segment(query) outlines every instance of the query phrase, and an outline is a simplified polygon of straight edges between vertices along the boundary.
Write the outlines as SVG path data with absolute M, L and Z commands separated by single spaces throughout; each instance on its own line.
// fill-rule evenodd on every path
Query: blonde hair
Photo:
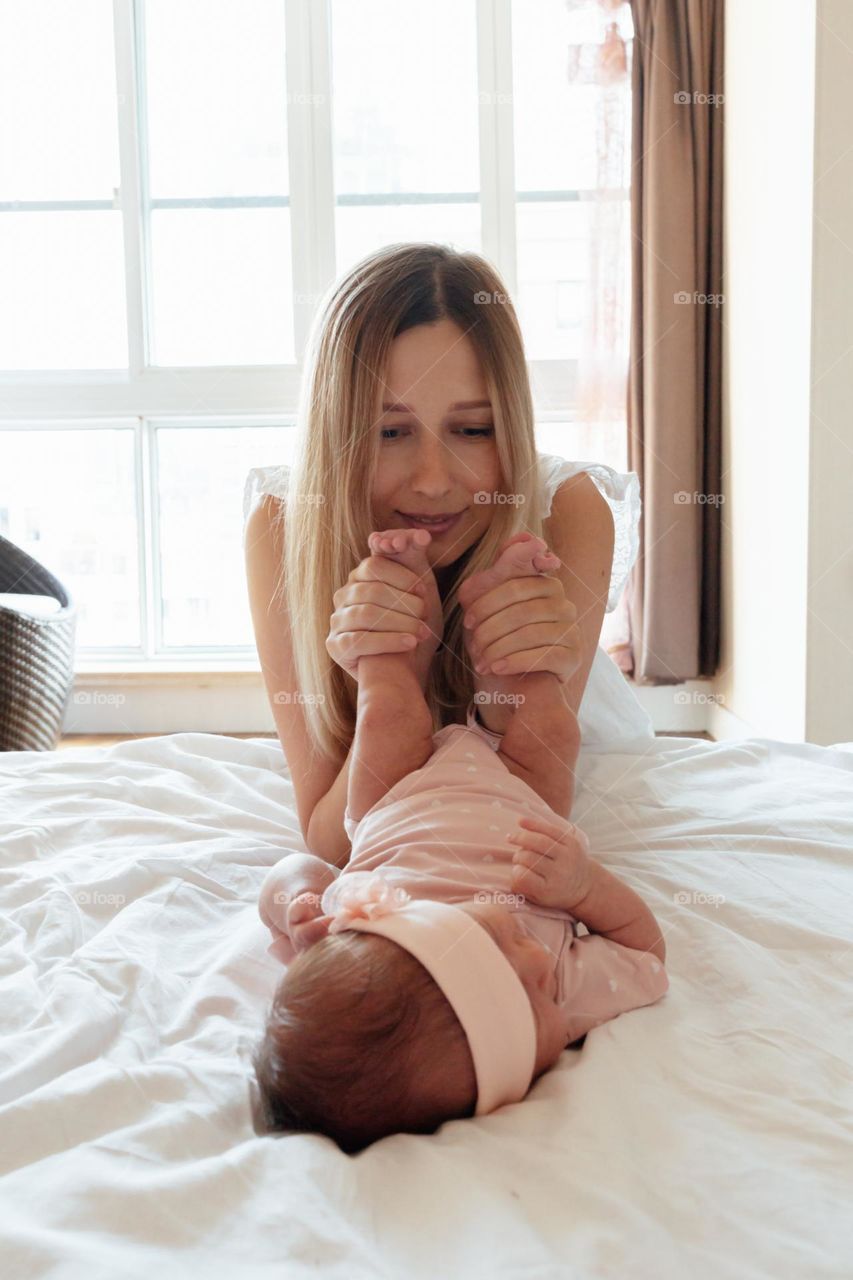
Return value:
M 335 594 L 368 551 L 367 538 L 372 529 L 371 494 L 379 437 L 384 372 L 394 339 L 411 328 L 448 318 L 460 326 L 475 347 L 493 408 L 496 445 L 501 474 L 501 492 L 518 496 L 514 502 L 494 504 L 491 524 L 473 547 L 462 555 L 444 598 L 442 641 L 434 655 L 426 696 L 435 731 L 454 721 L 473 695 L 473 678 L 464 657 L 462 611 L 457 602 L 457 590 L 466 576 L 492 565 L 501 543 L 523 529 L 541 537 L 542 525 L 532 400 L 522 337 L 516 314 L 497 271 L 481 256 L 430 242 L 389 245 L 363 259 L 329 290 L 317 312 L 306 350 L 306 370 L 299 401 L 297 457 L 290 474 L 282 564 L 278 588 L 290 616 L 294 668 L 314 752 L 323 755 L 346 755 L 356 728 L 357 682 L 332 661 L 325 647 Z

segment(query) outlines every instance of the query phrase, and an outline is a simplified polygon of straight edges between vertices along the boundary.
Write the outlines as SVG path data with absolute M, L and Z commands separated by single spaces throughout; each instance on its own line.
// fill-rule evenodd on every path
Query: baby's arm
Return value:
M 588 843 L 582 833 L 578 835 L 573 824 L 556 819 L 552 822 L 526 815 L 519 819 L 519 830 L 510 840 L 520 847 L 515 855 L 512 887 L 534 902 L 564 910 L 577 917 L 593 933 L 600 934 L 628 948 L 651 953 L 664 963 L 666 951 L 662 932 L 651 910 L 630 887 L 589 856 Z
M 666 957 L 665 942 L 657 920 L 647 905 L 631 888 L 596 861 L 590 859 L 590 872 L 585 896 L 570 906 L 564 908 L 585 924 L 591 933 L 599 934 L 633 950 L 651 952 L 663 963 Z
M 288 917 L 290 905 L 301 895 L 307 895 L 306 904 L 315 906 L 315 915 L 321 914 L 320 899 L 325 888 L 337 878 L 339 871 L 321 858 L 305 853 L 290 853 L 283 858 L 270 869 L 262 885 L 258 906 L 260 917 L 276 938 L 283 934 L 290 937 L 292 921 Z M 310 919 L 310 913 L 305 912 L 305 919 Z M 291 942 L 297 941 L 291 937 Z

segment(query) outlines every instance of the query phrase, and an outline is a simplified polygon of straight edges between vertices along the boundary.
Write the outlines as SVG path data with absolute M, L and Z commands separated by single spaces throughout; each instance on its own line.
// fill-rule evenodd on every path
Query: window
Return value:
M 0 0 L 0 112 L 15 125 L 0 136 L 0 529 L 63 579 L 78 604 L 77 657 L 167 665 L 172 658 L 244 662 L 254 656 L 242 561 L 242 488 L 248 469 L 290 459 L 304 339 L 317 302 L 332 280 L 368 251 L 395 239 L 438 239 L 483 253 L 497 264 L 519 306 L 531 368 L 542 449 L 589 457 L 571 412 L 582 329 L 591 209 L 600 196 L 628 201 L 628 183 L 602 194 L 590 142 L 593 132 L 590 87 L 568 83 L 566 61 L 573 21 L 562 0 L 540 0 L 535 15 L 520 1 L 435 0 L 429 7 L 409 0 L 250 0 L 25 0 Z

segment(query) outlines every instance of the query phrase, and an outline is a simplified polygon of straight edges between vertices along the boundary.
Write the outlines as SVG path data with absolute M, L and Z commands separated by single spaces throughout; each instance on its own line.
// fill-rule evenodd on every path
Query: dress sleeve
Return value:
M 639 553 L 639 526 L 641 511 L 641 502 L 639 478 L 636 472 L 622 472 L 602 463 L 567 460 L 554 455 L 539 455 L 544 497 L 543 511 L 549 515 L 554 494 L 566 479 L 583 471 L 587 472 L 607 502 L 614 519 L 614 553 L 606 612 L 610 613 L 615 609 Z
M 261 500 L 262 496 L 269 495 L 284 499 L 287 497 L 289 478 L 289 466 L 284 464 L 279 466 L 256 468 L 250 470 L 244 483 L 243 496 L 243 527 L 244 531 L 250 516 Z
M 593 1028 L 625 1012 L 654 1003 L 664 995 L 669 985 L 665 967 L 652 953 L 629 948 L 597 934 L 587 934 L 574 938 L 564 963 L 561 1002 L 565 1007 L 570 1044 Z
M 349 809 L 347 804 L 344 813 L 343 820 L 343 824 L 345 832 L 352 845 L 360 820 L 355 820 L 351 817 Z

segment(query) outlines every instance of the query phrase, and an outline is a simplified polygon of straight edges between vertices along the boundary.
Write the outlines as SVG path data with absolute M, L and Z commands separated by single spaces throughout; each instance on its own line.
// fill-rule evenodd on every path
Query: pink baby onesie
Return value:
M 341 873 L 381 871 L 384 879 L 405 889 L 411 896 L 454 904 L 474 900 L 494 902 L 518 913 L 526 929 L 554 956 L 558 1002 L 565 1009 L 567 1045 L 584 1036 L 590 1029 L 619 1014 L 657 1001 L 669 989 L 665 968 L 653 954 L 631 949 L 596 934 L 578 935 L 576 919 L 566 911 L 535 905 L 511 890 L 512 859 L 516 848 L 505 837 L 518 830 L 516 818 L 527 813 L 553 822 L 555 813 L 529 785 L 509 771 L 496 753 L 500 740 L 476 723 L 470 708 L 467 726 L 447 725 L 433 736 L 434 754 L 423 766 L 400 780 L 356 823 L 346 813 L 344 824 L 352 844 L 351 857 Z

